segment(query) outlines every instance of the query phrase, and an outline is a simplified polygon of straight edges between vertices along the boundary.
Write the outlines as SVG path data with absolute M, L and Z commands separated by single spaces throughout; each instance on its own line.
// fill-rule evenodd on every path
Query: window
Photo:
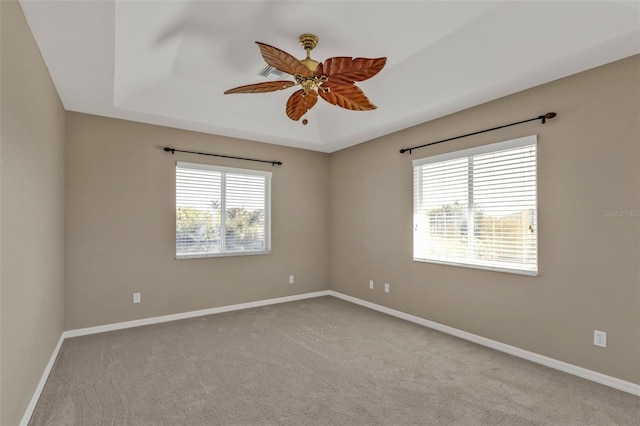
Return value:
M 536 135 L 421 159 L 414 160 L 414 260 L 449 264 L 533 275 L 537 275 L 537 206 L 536 183 Z
M 176 258 L 206 257 L 270 253 L 270 195 L 271 173 L 267 172 L 222 167 L 200 164 L 177 162 L 176 167 Z

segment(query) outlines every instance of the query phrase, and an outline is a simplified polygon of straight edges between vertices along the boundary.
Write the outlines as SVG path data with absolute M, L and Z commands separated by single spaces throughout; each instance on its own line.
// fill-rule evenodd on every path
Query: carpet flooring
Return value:
M 640 425 L 640 398 L 364 308 L 330 296 L 68 339 L 64 342 L 29 425 L 461 425 Z

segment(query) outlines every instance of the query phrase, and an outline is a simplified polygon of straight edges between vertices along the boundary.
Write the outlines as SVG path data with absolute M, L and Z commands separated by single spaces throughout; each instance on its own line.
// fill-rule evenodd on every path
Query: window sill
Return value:
M 482 265 L 450 261 L 430 259 L 422 259 L 414 258 L 413 261 L 418 262 L 440 264 L 474 269 L 491 270 L 489 271 L 508 273 L 530 276 L 538 276 L 538 271 L 525 270 L 512 268 L 507 267 L 503 266 Z
M 207 258 L 228 257 L 246 256 L 261 255 L 266 255 L 271 254 L 271 251 L 253 251 L 249 252 L 236 252 L 214 253 L 196 253 L 184 254 L 176 255 L 175 260 L 195 259 Z

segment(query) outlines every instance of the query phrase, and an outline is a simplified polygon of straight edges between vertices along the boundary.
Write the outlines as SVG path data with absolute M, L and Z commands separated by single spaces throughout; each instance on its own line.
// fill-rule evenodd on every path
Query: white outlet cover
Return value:
M 290 275 L 289 278 L 289 282 L 290 284 L 294 284 L 294 275 Z
M 602 331 L 596 330 L 594 330 L 594 345 L 597 346 L 601 347 L 606 348 L 607 344 L 607 333 Z
M 388 283 L 385 283 L 384 288 L 385 293 L 389 293 L 389 287 L 390 287 Z
M 141 303 L 141 293 L 133 293 L 133 302 L 134 304 Z
M 370 289 L 374 289 L 374 282 L 375 281 L 371 280 L 369 282 L 369 287 Z

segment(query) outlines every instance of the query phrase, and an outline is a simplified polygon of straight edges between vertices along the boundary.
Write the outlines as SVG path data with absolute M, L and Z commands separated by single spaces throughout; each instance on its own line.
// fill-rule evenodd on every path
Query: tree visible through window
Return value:
M 469 266 L 535 275 L 537 271 L 537 205 L 536 182 L 536 136 L 531 136 L 514 140 L 421 159 L 414 161 L 414 260 L 418 260 Z
M 248 254 L 261 254 L 270 252 L 270 187 L 271 173 L 251 170 L 235 169 L 199 164 L 178 162 L 176 168 L 176 254 L 178 258 L 218 256 Z

